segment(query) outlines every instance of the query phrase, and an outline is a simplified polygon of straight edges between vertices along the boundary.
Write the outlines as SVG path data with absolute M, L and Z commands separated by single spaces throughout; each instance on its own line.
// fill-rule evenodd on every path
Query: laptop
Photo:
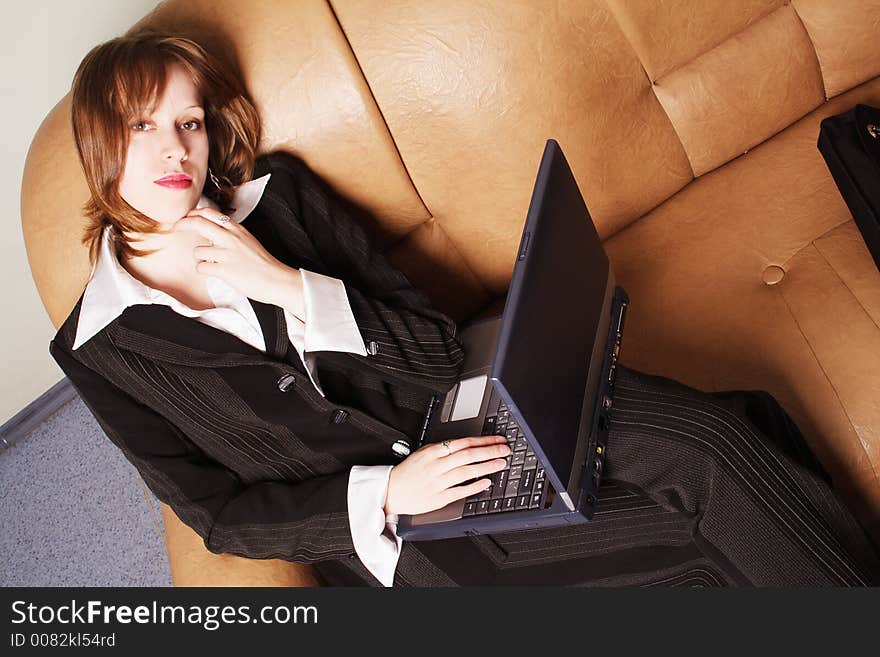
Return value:
M 616 281 L 592 219 L 558 142 L 549 138 L 543 152 L 502 315 L 468 323 L 459 333 L 466 354 L 460 379 L 445 395 L 433 395 L 416 446 L 469 436 L 505 434 L 512 451 L 505 469 L 490 476 L 494 483 L 487 490 L 428 513 L 398 516 L 397 534 L 405 540 L 428 540 L 589 522 L 594 513 L 607 445 L 609 422 L 613 406 L 615 373 L 629 297 Z

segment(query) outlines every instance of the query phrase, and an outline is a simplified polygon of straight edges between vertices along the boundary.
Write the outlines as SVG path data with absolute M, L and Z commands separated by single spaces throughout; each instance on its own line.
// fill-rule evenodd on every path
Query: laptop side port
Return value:
M 619 337 L 622 333 L 622 328 L 625 310 L 627 303 L 623 302 L 620 305 L 620 306 L 617 324 L 616 332 Z

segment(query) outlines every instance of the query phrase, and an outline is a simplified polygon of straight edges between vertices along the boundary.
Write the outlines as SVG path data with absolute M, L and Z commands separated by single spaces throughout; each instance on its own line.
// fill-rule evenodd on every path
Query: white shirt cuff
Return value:
M 312 272 L 301 268 L 305 319 L 304 352 L 323 351 L 334 351 L 351 353 L 367 356 L 367 350 L 351 309 L 343 281 L 339 279 Z
M 310 379 L 315 387 L 322 396 L 326 397 L 322 389 L 318 378 L 313 354 L 307 353 L 304 348 L 305 338 L 305 323 L 285 308 L 282 308 L 287 326 L 287 332 L 289 338 L 305 367 Z
M 319 393 L 325 397 L 317 373 L 312 351 L 332 351 L 353 353 L 366 356 L 367 352 L 352 312 L 343 281 L 339 279 L 300 269 L 302 277 L 305 322 L 287 310 L 283 308 L 289 338 L 305 367 L 311 381 Z
M 398 518 L 396 514 L 385 515 L 383 508 L 392 466 L 387 465 L 379 466 L 352 466 L 350 473 L 347 496 L 350 528 L 355 550 L 365 567 L 386 587 L 392 586 L 402 543 L 402 539 L 396 535 L 397 522 Z

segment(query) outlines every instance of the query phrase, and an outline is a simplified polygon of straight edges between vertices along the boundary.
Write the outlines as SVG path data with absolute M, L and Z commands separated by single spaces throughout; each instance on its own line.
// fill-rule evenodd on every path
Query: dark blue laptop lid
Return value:
M 490 378 L 518 412 L 522 430 L 537 442 L 550 480 L 558 490 L 565 491 L 572 474 L 579 427 L 593 348 L 602 313 L 609 273 L 609 261 L 577 184 L 558 143 L 550 138 L 545 146 L 528 212 L 506 301 L 496 354 Z

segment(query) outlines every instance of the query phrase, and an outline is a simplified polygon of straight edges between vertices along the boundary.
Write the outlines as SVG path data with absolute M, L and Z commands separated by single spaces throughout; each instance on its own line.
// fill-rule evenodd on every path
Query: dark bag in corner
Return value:
M 848 111 L 825 119 L 821 122 L 817 145 L 844 199 L 879 270 L 880 266 L 880 109 L 860 104 Z

